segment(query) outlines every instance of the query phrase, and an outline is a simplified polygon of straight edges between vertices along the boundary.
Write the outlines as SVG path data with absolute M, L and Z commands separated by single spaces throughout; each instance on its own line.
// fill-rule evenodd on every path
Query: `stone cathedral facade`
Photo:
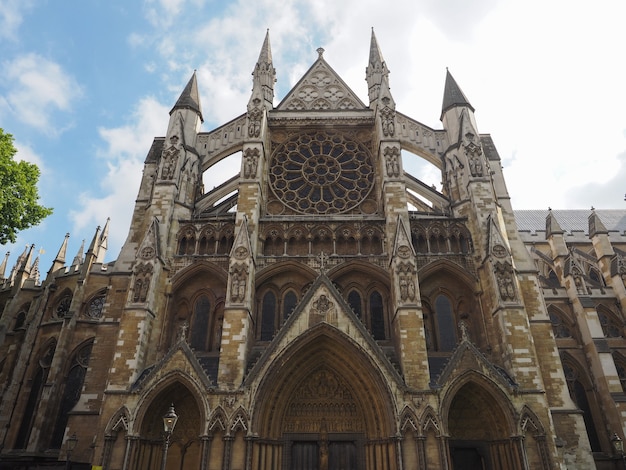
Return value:
M 389 73 L 373 32 L 366 74 L 369 102 L 364 104 L 323 58 L 323 51 L 293 89 L 275 106 L 275 71 L 268 34 L 254 69 L 252 94 L 242 115 L 209 132 L 200 131 L 203 118 L 195 73 L 173 107 L 164 137 L 155 138 L 145 164 L 127 240 L 115 262 L 104 262 L 108 227 L 97 231 L 90 246 L 68 263 L 66 238 L 46 276 L 39 280 L 39 263 L 27 249 L 10 272 L 1 265 L 0 298 L 0 468 L 42 468 L 37 466 L 101 467 L 108 470 L 146 470 L 161 467 L 164 453 L 162 417 L 172 403 L 179 418 L 165 460 L 165 469 L 231 470 L 604 469 L 621 468 L 612 439 L 623 438 L 626 427 L 626 349 L 624 314 L 626 306 L 626 211 L 513 211 L 496 149 L 490 135 L 479 133 L 472 106 L 449 72 L 445 79 L 440 129 L 431 129 L 398 110 L 389 86 Z M 231 155 L 240 155 L 239 172 L 208 192 L 202 187 L 202 174 Z M 407 159 L 424 159 L 441 171 L 441 192 L 405 171 Z M 68 452 L 69 436 L 77 436 L 76 448 Z

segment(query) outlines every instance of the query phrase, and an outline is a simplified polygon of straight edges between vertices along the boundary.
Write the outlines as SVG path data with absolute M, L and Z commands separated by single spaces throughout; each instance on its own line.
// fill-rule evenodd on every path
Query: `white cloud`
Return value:
M 107 217 L 111 218 L 109 238 L 109 247 L 112 257 L 117 256 L 117 252 L 125 239 L 134 207 L 132 203 L 136 197 L 142 174 L 144 160 L 155 136 L 164 135 L 167 129 L 169 107 L 163 105 L 150 96 L 139 101 L 126 125 L 115 128 L 100 128 L 99 133 L 107 147 L 101 151 L 99 156 L 106 160 L 107 170 L 100 183 L 99 192 L 105 196 L 93 194 L 96 190 L 80 195 L 80 209 L 69 212 L 76 233 L 81 233 L 85 227 L 102 225 Z
M 16 159 L 36 164 L 39 169 L 42 175 L 48 171 L 44 164 L 43 159 L 34 151 L 30 145 L 20 142 L 16 141 L 14 144 L 17 150 Z
M 1 81 L 7 91 L 3 104 L 4 109 L 21 121 L 50 135 L 56 135 L 64 129 L 59 126 L 58 120 L 54 120 L 58 112 L 70 113 L 74 101 L 82 95 L 81 88 L 74 78 L 69 74 L 58 64 L 35 53 L 31 53 L 3 63 L 4 72 Z M 69 125 L 69 120 L 63 123 L 64 128 Z
M 17 32 L 22 22 L 24 13 L 32 8 L 33 2 L 29 0 L 0 0 L 0 38 L 8 39 L 13 41 L 17 40 Z

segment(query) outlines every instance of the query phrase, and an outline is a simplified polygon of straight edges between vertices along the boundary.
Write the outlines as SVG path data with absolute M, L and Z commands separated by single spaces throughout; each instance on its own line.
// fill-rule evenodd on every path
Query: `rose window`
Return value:
M 297 135 L 277 146 L 271 158 L 270 186 L 275 196 L 287 206 L 297 212 L 309 214 L 329 214 L 346 212 L 361 203 L 372 189 L 374 177 L 373 165 L 370 153 L 366 147 L 338 133 L 328 132 L 308 132 Z

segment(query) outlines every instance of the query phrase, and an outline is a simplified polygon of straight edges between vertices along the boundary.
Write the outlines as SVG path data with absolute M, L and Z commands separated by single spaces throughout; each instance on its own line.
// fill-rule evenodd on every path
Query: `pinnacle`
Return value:
M 462 106 L 469 107 L 473 112 L 474 109 L 458 85 L 448 69 L 446 69 L 446 77 L 442 107 L 442 116 L 448 110 L 456 106 Z
M 189 109 L 196 112 L 201 117 L 199 118 L 203 121 L 201 106 L 197 83 L 196 71 L 194 71 L 193 75 L 185 87 L 178 100 L 170 112 L 170 116 L 175 109 Z

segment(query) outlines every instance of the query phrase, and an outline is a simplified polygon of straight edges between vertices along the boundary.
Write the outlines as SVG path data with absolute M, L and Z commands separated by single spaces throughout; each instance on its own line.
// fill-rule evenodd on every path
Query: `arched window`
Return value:
M 70 309 L 72 300 L 72 296 L 70 292 L 69 292 L 61 296 L 60 300 L 56 304 L 54 312 L 56 317 L 62 319 L 69 315 L 70 315 Z
M 28 442 L 43 388 L 47 380 L 49 370 L 54 354 L 56 346 L 56 340 L 49 344 L 39 360 L 31 383 L 31 387 L 30 391 L 16 440 L 14 446 L 17 449 L 23 449 L 27 447 Z
M 567 324 L 563 321 L 562 317 L 552 309 L 549 309 L 549 317 L 552 325 L 553 333 L 556 338 L 571 338 L 572 336 L 570 329 Z
M 283 319 L 286 320 L 296 307 L 297 303 L 297 298 L 295 293 L 290 290 L 285 295 L 283 303 Z
M 198 251 L 200 255 L 211 255 L 215 254 L 216 246 L 216 242 L 214 234 L 212 231 L 206 230 L 202 235 L 199 242 Z
M 579 376 L 579 372 L 573 365 L 568 362 L 563 362 L 563 367 L 570 395 L 572 399 L 582 412 L 584 421 L 591 447 L 593 452 L 600 452 L 602 451 L 588 395 L 586 388 L 583 384 Z M 594 393 L 591 389 L 589 392 Z
M 274 334 L 275 329 L 276 307 L 276 297 L 274 293 L 269 291 L 263 296 L 261 318 L 261 328 L 260 341 L 270 341 Z
M 88 318 L 95 319 L 99 319 L 102 317 L 103 313 L 106 296 L 103 292 L 100 294 L 95 296 L 89 301 L 85 310 L 85 314 Z
M 437 342 L 438 350 L 447 352 L 451 351 L 456 347 L 457 340 L 455 320 L 451 302 L 447 296 L 443 295 L 438 295 L 435 301 L 435 315 L 437 327 Z
M 190 346 L 197 351 L 208 351 L 208 338 L 211 307 L 211 303 L 206 295 L 202 295 L 195 302 L 191 327 L 190 338 Z
M 370 310 L 371 328 L 372 334 L 375 340 L 383 340 L 386 338 L 385 333 L 384 310 L 383 303 L 383 299 L 380 293 L 375 290 L 370 296 Z
M 361 296 L 359 292 L 353 289 L 348 296 L 348 303 L 358 318 L 362 319 L 362 305 Z
M 69 413 L 79 401 L 94 341 L 90 341 L 89 343 L 81 347 L 76 353 L 72 359 L 70 367 L 66 377 L 64 390 L 50 444 L 50 449 L 60 449 L 69 417 Z
M 618 338 L 622 336 L 622 327 L 617 320 L 614 315 L 614 314 L 600 307 L 597 311 L 599 320 L 605 337 L 608 338 Z
M 619 377 L 623 392 L 626 393 L 626 360 L 620 355 L 616 353 L 613 353 L 613 356 L 617 372 Z
M 269 237 L 265 239 L 264 247 L 264 255 L 269 256 L 282 256 L 284 252 L 284 244 L 283 240 L 278 236 L 273 237 Z
M 589 272 L 589 278 L 602 288 L 604 285 L 604 281 L 597 269 L 592 268 Z
M 194 254 L 195 250 L 195 243 L 196 241 L 194 229 L 191 227 L 187 227 L 184 232 L 179 235 L 179 240 L 178 255 L 190 255 Z
M 16 316 L 13 330 L 15 331 L 19 330 L 24 329 L 24 327 L 26 319 L 26 312 L 22 310 L 22 311 L 18 312 Z

